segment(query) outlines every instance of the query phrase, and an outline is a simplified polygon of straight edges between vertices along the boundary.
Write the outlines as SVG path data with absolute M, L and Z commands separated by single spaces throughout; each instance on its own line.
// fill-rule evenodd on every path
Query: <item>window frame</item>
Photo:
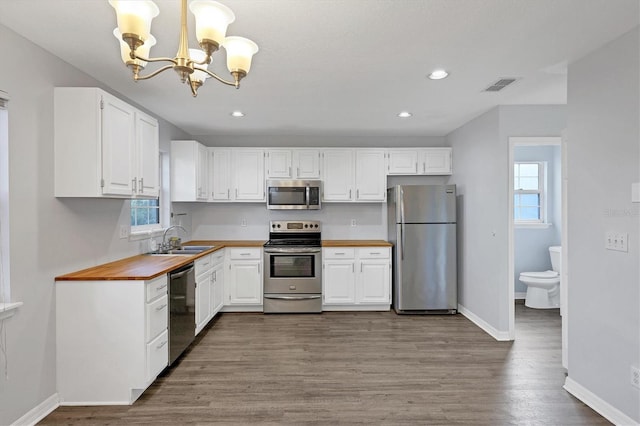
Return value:
M 534 225 L 547 224 L 547 183 L 546 179 L 547 173 L 547 161 L 514 161 L 513 165 L 514 183 L 513 193 L 514 195 L 512 216 L 513 214 L 514 225 Z M 539 196 L 539 219 L 518 219 L 516 216 L 516 212 L 520 205 L 516 201 L 517 195 L 536 194 Z M 527 165 L 534 164 L 538 166 L 538 190 L 532 190 L 516 189 L 514 184 L 518 181 L 520 174 L 516 172 L 517 167 L 522 164 Z
M 129 215 L 130 236 L 145 235 L 163 230 L 163 214 L 162 193 L 163 179 L 162 181 L 163 173 L 163 161 L 162 152 L 158 157 L 159 166 L 158 171 L 159 176 L 158 178 L 161 185 L 158 197 L 150 199 L 144 199 L 145 201 L 154 199 L 158 202 L 156 208 L 158 212 L 157 214 L 158 222 L 153 224 L 135 225 L 131 224 L 131 217 L 134 209 L 138 208 L 133 206 L 133 201 L 140 201 L 136 199 L 132 199 L 130 203 Z

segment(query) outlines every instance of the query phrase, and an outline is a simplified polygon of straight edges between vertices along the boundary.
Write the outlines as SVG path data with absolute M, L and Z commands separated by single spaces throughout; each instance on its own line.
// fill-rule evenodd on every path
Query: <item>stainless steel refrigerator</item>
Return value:
M 397 185 L 387 189 L 388 211 L 388 240 L 394 244 L 393 255 L 393 306 L 395 311 L 402 314 L 457 313 L 457 261 L 456 238 L 456 185 Z

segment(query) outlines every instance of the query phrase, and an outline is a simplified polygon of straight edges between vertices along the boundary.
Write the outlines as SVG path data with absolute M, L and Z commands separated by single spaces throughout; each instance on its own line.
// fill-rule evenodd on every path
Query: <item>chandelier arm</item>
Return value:
M 170 62 L 174 64 L 174 65 L 178 65 L 176 59 L 167 57 L 147 58 L 141 57 L 134 53 L 134 58 L 142 61 L 149 62 Z
M 134 75 L 134 80 L 136 81 L 149 79 L 165 71 L 173 68 L 173 65 L 167 65 L 163 67 L 146 76 Z
M 193 82 L 191 78 L 191 75 L 190 75 L 186 78 L 188 78 L 188 84 L 191 90 L 192 94 L 193 97 L 197 97 L 197 92 Z
M 206 73 L 210 76 L 223 83 L 227 85 L 233 86 L 237 87 L 237 83 L 232 81 L 229 81 L 225 80 L 209 70 L 194 66 L 194 70 L 202 71 Z

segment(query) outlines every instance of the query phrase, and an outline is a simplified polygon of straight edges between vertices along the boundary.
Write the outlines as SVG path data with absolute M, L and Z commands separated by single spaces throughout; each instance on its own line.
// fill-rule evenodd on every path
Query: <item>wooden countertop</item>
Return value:
M 195 255 L 169 255 L 155 256 L 143 254 L 100 265 L 79 271 L 56 277 L 55 281 L 95 281 L 118 280 L 147 280 L 157 277 L 206 255 L 227 247 L 262 247 L 266 241 L 246 240 L 198 240 L 185 243 L 183 245 L 203 245 L 214 246 L 214 248 Z
M 325 247 L 381 247 L 390 247 L 393 245 L 387 241 L 379 240 L 322 240 L 322 246 Z
M 262 247 L 266 241 L 260 240 L 195 240 L 184 243 L 183 245 L 201 245 L 214 246 L 214 248 L 195 255 L 188 256 L 182 255 L 169 255 L 155 256 L 143 254 L 100 265 L 56 277 L 55 281 L 97 281 L 120 280 L 147 280 L 152 279 L 191 262 L 206 255 L 227 247 Z M 369 247 L 392 246 L 391 243 L 381 240 L 322 240 L 322 247 Z

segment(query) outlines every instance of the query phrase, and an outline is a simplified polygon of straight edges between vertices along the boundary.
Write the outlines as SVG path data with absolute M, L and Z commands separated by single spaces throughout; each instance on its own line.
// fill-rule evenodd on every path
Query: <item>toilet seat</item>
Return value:
M 519 276 L 526 277 L 535 278 L 546 279 L 550 279 L 559 277 L 559 273 L 555 271 L 549 270 L 542 272 L 522 272 Z

